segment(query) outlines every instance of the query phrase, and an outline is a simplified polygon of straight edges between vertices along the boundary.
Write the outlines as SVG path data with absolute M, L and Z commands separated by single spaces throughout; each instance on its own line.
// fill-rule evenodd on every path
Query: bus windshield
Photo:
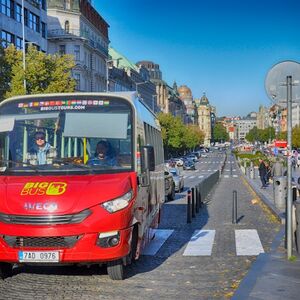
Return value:
M 50 174 L 85 174 L 129 171 L 133 168 L 132 121 L 132 109 L 129 103 L 121 98 L 115 98 L 79 97 L 75 98 L 54 96 L 50 99 L 46 98 L 7 102 L 1 106 L 0 113 L 0 175 L 7 174 L 19 175 Z

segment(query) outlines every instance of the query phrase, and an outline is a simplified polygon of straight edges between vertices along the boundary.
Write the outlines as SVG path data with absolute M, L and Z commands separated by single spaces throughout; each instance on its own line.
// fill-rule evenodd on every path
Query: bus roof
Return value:
M 126 91 L 122 92 L 90 92 L 58 93 L 40 94 L 24 95 L 16 96 L 6 99 L 0 103 L 0 110 L 2 105 L 9 103 L 7 102 L 12 102 L 22 100 L 28 100 L 37 98 L 42 97 L 54 97 L 77 96 L 81 97 L 92 96 L 108 96 L 112 97 L 114 96 L 118 97 L 122 97 L 126 99 L 131 102 L 137 113 L 139 119 L 144 122 L 150 125 L 159 130 L 160 130 L 160 126 L 156 116 L 150 109 L 142 100 L 142 99 L 138 97 L 138 93 L 135 91 Z

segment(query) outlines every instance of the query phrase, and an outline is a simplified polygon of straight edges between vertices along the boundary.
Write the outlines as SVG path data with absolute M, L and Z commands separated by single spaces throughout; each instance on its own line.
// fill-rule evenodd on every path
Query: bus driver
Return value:
M 112 166 L 117 166 L 118 164 L 113 150 L 111 145 L 108 141 L 102 140 L 97 143 L 95 154 L 94 153 L 94 158 L 92 158 L 88 160 L 87 164 L 92 165 Z

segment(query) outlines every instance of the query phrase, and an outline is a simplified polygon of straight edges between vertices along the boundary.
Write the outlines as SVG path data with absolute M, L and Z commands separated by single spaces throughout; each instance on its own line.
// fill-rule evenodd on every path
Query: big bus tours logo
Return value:
M 21 196 L 28 195 L 33 195 L 37 196 L 46 195 L 53 195 L 51 196 L 60 195 L 64 193 L 65 193 L 67 187 L 67 183 L 61 182 L 27 182 L 24 186 L 21 192 Z

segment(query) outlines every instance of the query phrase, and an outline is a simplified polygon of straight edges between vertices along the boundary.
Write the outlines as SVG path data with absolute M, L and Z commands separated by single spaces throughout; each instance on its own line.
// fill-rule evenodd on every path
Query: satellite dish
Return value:
M 292 82 L 293 86 L 292 93 L 292 102 L 300 102 L 300 63 L 293 61 L 283 61 L 273 66 L 269 71 L 266 77 L 265 84 L 265 88 L 268 96 L 271 100 L 274 103 L 281 106 L 286 106 L 287 100 L 287 89 L 286 85 L 287 81 L 287 76 L 292 76 Z

